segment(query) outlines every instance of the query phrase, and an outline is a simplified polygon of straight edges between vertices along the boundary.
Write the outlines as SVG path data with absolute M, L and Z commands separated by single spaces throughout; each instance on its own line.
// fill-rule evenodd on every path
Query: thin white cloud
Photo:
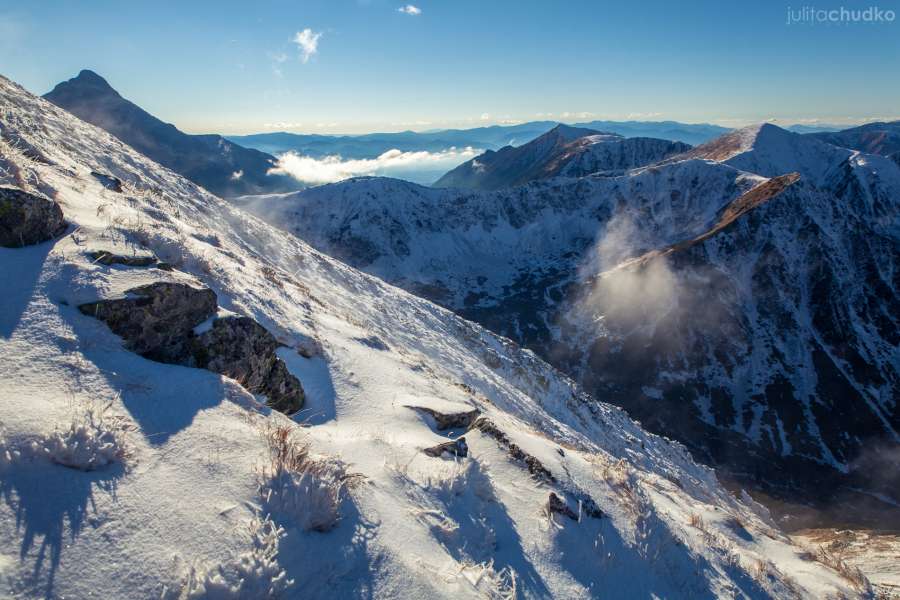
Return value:
M 343 159 L 339 155 L 327 156 L 319 159 L 290 152 L 280 156 L 275 168 L 269 170 L 269 174 L 287 174 L 302 182 L 313 184 L 331 183 L 357 176 L 382 174 L 389 175 L 392 171 L 406 170 L 451 168 L 464 161 L 478 155 L 481 151 L 469 147 L 462 149 L 452 148 L 439 152 L 418 151 L 404 152 L 397 149 L 390 150 L 373 159 Z
M 298 45 L 301 55 L 301 61 L 306 64 L 313 55 L 318 54 L 318 47 L 319 41 L 323 34 L 322 32 L 314 32 L 311 28 L 306 28 L 296 33 L 292 41 Z
M 631 112 L 626 117 L 627 120 L 652 120 L 657 119 L 662 116 L 662 112 Z
M 488 113 L 484 113 L 480 116 L 480 120 L 483 121 L 491 120 L 490 119 L 490 114 Z
M 560 114 L 560 117 L 564 119 L 588 119 L 592 118 L 596 116 L 596 114 L 588 111 L 584 111 L 572 112 L 567 111 Z
M 411 4 L 408 4 L 398 8 L 398 12 L 413 16 L 417 16 L 422 14 L 422 10 L 418 7 Z
M 267 129 L 277 129 L 281 130 L 292 129 L 299 129 L 304 127 L 304 124 L 300 122 L 279 121 L 277 122 L 268 122 L 263 124 L 263 127 Z

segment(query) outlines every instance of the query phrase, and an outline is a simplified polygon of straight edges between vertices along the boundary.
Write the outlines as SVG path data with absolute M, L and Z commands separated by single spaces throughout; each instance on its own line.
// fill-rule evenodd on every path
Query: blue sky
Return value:
M 568 121 L 599 119 L 675 120 L 739 125 L 773 118 L 785 123 L 813 120 L 841 123 L 900 117 L 900 22 L 787 24 L 788 3 L 773 1 L 745 4 L 701 1 L 677 2 L 526 0 L 411 0 L 419 12 L 397 10 L 407 3 L 382 0 L 314 0 L 231 2 L 0 0 L 0 72 L 39 94 L 87 67 L 99 72 L 126 97 L 189 132 L 247 133 L 277 129 L 310 132 L 349 132 L 469 126 L 545 118 Z M 837 1 L 820 8 L 869 7 L 873 2 Z M 307 61 L 296 39 L 299 32 L 309 52 Z M 900 12 L 897 1 L 876 6 Z

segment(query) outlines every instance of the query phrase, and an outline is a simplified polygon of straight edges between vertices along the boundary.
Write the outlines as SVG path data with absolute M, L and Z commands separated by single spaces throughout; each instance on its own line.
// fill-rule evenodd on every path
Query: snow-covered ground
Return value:
M 861 569 L 870 580 L 877 594 L 884 598 L 896 598 L 900 596 L 900 535 L 893 533 L 879 533 L 867 531 L 816 529 L 801 531 L 793 534 L 792 538 L 802 545 L 807 545 L 838 559 L 851 567 Z
M 58 201 L 70 226 L 63 238 L 35 246 L 0 250 L 0 567 L 0 594 L 28 598 L 252 598 L 280 593 L 294 598 L 483 598 L 788 597 L 867 596 L 869 590 L 816 561 L 774 527 L 763 508 L 725 492 L 710 469 L 696 465 L 680 445 L 646 433 L 619 410 L 596 402 L 534 355 L 430 303 L 324 256 L 294 237 L 241 212 L 94 128 L 0 77 L 0 182 Z M 103 323 L 79 312 L 78 304 L 121 296 L 131 287 L 156 281 L 181 281 L 213 289 L 223 310 L 253 317 L 285 346 L 278 353 L 307 389 L 307 406 L 292 419 L 273 412 L 234 381 L 207 371 L 153 362 L 128 351 Z M 411 405 L 446 412 L 477 408 L 504 436 L 467 431 L 468 457 L 434 458 L 421 451 L 449 437 Z M 277 503 L 270 477 L 277 469 L 268 447 L 279 428 L 310 444 L 310 455 L 278 482 L 293 500 Z M 176 271 L 99 264 L 88 254 L 101 248 L 123 254 L 152 252 Z M 545 511 L 551 492 L 562 499 L 579 519 Z M 336 497 L 339 521 L 309 519 L 313 506 L 326 515 Z M 65 444 L 88 443 L 74 466 Z M 91 171 L 122 180 L 122 192 L 114 191 Z M 600 519 L 583 513 L 591 500 L 604 512 Z

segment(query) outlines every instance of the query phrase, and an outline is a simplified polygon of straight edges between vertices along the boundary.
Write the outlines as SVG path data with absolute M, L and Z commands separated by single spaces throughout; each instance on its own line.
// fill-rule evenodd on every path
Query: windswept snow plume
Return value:
M 270 174 L 287 174 L 304 183 L 315 184 L 331 183 L 358 176 L 371 175 L 390 175 L 400 169 L 407 171 L 419 169 L 438 170 L 452 167 L 477 155 L 480 151 L 469 147 L 461 149 L 452 148 L 439 152 L 420 151 L 404 152 L 397 149 L 388 150 L 374 159 L 344 159 L 338 155 L 315 158 L 290 152 L 280 156 L 276 167 L 270 170 Z
M 590 318 L 604 329 L 610 326 L 629 329 L 649 320 L 659 319 L 678 303 L 679 281 L 664 257 L 660 257 L 639 268 L 617 268 L 624 262 L 643 253 L 652 242 L 647 235 L 636 226 L 634 219 L 629 213 L 623 211 L 616 214 L 608 222 L 582 268 L 581 278 L 592 283 L 589 293 L 575 306 L 575 310 Z

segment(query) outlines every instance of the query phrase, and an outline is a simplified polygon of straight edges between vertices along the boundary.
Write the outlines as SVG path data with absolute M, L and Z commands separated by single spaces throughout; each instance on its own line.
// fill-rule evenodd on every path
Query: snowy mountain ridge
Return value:
M 497 151 L 488 151 L 453 169 L 435 182 L 434 187 L 479 190 L 497 190 L 557 176 L 578 177 L 603 171 L 621 171 L 654 163 L 690 149 L 689 145 L 679 142 L 649 138 L 628 138 L 612 133 L 604 133 L 588 129 L 563 125 L 558 125 L 548 132 L 521 146 L 507 146 Z
M 66 112 L 0 78 L 0 184 L 58 204 L 69 226 L 61 238 L 31 246 L 0 248 L 0 276 L 7 291 L 0 300 L 1 445 L 0 566 L 5 593 L 18 597 L 195 598 L 296 597 L 673 597 L 870 595 L 866 580 L 816 561 L 773 527 L 765 510 L 748 499 L 737 500 L 719 485 L 712 470 L 696 465 L 680 445 L 645 432 L 619 410 L 595 401 L 535 355 L 442 309 L 357 271 L 240 211 Z M 84 303 L 121 298 L 142 284 L 183 283 L 213 291 L 222 310 L 251 317 L 280 340 L 279 356 L 304 386 L 307 404 L 293 420 L 270 410 L 236 381 L 201 369 L 154 362 L 129 351 L 104 323 L 76 308 Z M 86 463 L 62 456 L 71 439 L 92 440 L 95 429 L 108 452 L 103 461 Z M 309 442 L 313 454 L 275 463 L 279 430 Z M 481 416 L 466 432 L 441 430 L 437 415 L 478 410 Z M 421 450 L 449 440 L 457 458 L 430 456 Z

